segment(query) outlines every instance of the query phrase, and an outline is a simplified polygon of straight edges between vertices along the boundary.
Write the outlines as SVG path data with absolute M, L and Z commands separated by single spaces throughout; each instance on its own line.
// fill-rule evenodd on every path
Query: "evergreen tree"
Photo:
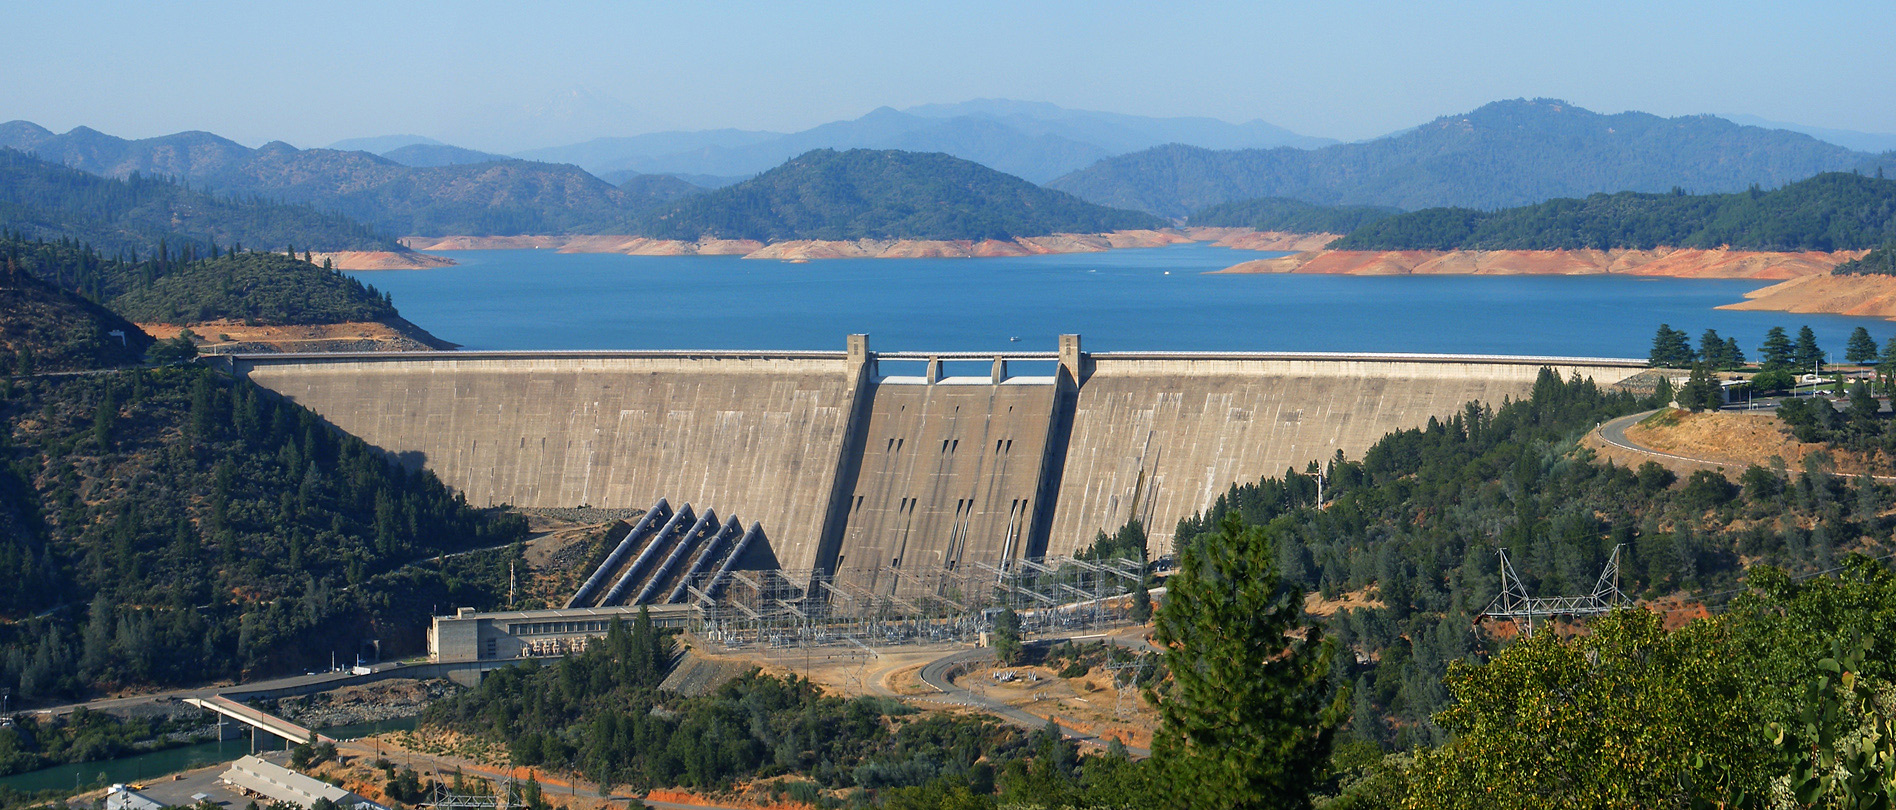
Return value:
M 1700 338 L 1698 357 L 1700 361 L 1715 369 L 1724 369 L 1733 367 L 1733 362 L 1727 355 L 1727 345 L 1725 340 L 1721 339 L 1714 329 L 1707 329 Z
M 1678 396 L 1679 404 L 1690 410 L 1715 410 L 1722 405 L 1722 391 L 1705 363 L 1699 363 L 1694 365 L 1687 383 Z
M 1845 357 L 1847 362 L 1854 364 L 1865 364 L 1877 358 L 1878 354 L 1876 343 L 1865 327 L 1857 326 L 1848 338 Z
M 1329 677 L 1334 647 L 1323 638 L 1321 628 L 1304 624 L 1302 590 L 1280 580 L 1273 540 L 1264 527 L 1248 525 L 1234 513 L 1227 513 L 1216 531 L 1201 536 L 1181 554 L 1179 571 L 1169 580 L 1167 601 L 1158 611 L 1154 637 L 1164 651 L 1174 684 L 1159 702 L 1162 724 L 1154 739 L 1154 760 L 1162 779 L 1170 779 L 1170 806 L 1182 808 L 1306 808 L 1330 753 L 1334 731 L 1347 714 L 1347 696 L 1333 695 Z
M 994 619 L 991 642 L 1001 663 L 1011 665 L 1019 662 L 1023 648 L 1019 615 L 1010 608 L 1002 610 Z
M 1649 359 L 1652 365 L 1662 367 L 1682 367 L 1690 364 L 1696 358 L 1685 332 L 1671 329 L 1669 324 L 1662 324 L 1655 335 Z
M 1792 366 L 1794 347 L 1783 327 L 1772 327 L 1760 349 L 1762 370 L 1779 370 Z
M 1728 368 L 1735 369 L 1743 367 L 1748 361 L 1735 338 L 1726 338 L 1725 345 L 1725 359 L 1729 363 Z
M 1800 373 L 1820 367 L 1826 360 L 1825 354 L 1818 345 L 1813 330 L 1807 325 L 1800 328 L 1791 356 L 1791 362 Z

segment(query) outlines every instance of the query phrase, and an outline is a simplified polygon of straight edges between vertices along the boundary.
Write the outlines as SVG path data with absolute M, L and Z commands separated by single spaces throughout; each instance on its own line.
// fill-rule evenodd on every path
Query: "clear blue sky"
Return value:
M 0 120 L 24 118 L 60 131 L 82 124 L 131 138 L 202 128 L 253 144 L 275 138 L 310 147 L 349 137 L 412 132 L 488 149 L 519 148 L 536 137 L 515 125 L 575 90 L 591 97 L 569 119 L 575 138 L 666 128 L 797 129 L 888 107 L 999 96 L 1135 114 L 1208 116 L 1238 121 L 1260 118 L 1302 133 L 1346 139 L 1375 136 L 1500 98 L 1554 96 L 1600 112 L 1739 113 L 1830 128 L 1896 133 L 1896 2 L 1777 2 L 1318 2 L 1123 3 L 1119 2 L 643 2 L 108 2 L 8 4 L 8 47 L 0 51 Z

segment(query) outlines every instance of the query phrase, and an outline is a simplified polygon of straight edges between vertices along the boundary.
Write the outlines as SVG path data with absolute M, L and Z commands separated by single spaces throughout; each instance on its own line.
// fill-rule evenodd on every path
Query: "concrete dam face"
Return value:
M 865 336 L 852 336 L 842 352 L 467 352 L 241 356 L 229 358 L 232 371 L 307 407 L 414 468 L 427 468 L 476 505 L 645 507 L 662 498 L 762 523 L 785 571 L 827 570 L 842 584 L 888 595 L 926 587 L 920 572 L 998 565 L 1005 560 L 1071 554 L 1136 517 L 1148 527 L 1155 555 L 1168 551 L 1177 520 L 1207 507 L 1227 488 L 1335 455 L 1358 456 L 1381 436 L 1457 412 L 1468 401 L 1496 402 L 1528 393 L 1541 367 L 1610 385 L 1644 369 L 1644 362 L 1614 359 L 1252 353 L 1084 353 L 1077 336 L 1063 336 L 1058 352 L 959 354 L 873 353 Z M 943 376 L 944 361 L 963 367 L 973 360 L 990 370 L 982 376 Z M 1053 367 L 1051 376 L 1009 375 L 1008 363 Z M 919 376 L 884 376 L 884 363 L 915 365 Z

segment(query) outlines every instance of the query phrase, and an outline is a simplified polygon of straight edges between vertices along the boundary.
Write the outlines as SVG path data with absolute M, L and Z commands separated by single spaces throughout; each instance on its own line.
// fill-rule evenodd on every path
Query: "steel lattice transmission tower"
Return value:
M 1620 555 L 1622 546 L 1615 546 L 1591 594 L 1581 596 L 1533 597 L 1528 593 L 1522 580 L 1513 568 L 1506 548 L 1498 549 L 1502 584 L 1501 591 L 1477 619 L 1513 620 L 1521 625 L 1523 637 L 1531 636 L 1537 619 L 1560 617 L 1582 617 L 1602 615 L 1632 602 L 1619 589 Z

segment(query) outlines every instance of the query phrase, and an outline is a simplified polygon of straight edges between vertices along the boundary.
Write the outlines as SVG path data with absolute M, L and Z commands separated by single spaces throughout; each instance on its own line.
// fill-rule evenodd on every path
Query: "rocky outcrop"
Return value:
M 1845 276 L 1811 275 L 1788 280 L 1747 293 L 1746 301 L 1722 306 L 1718 309 L 1776 311 L 1795 313 L 1817 313 L 1875 317 L 1896 320 L 1896 276 L 1860 275 Z
M 1827 274 L 1838 264 L 1862 255 L 1862 251 L 1824 252 L 1774 252 L 1663 248 L 1654 250 L 1458 251 L 1308 251 L 1291 256 L 1245 262 L 1216 272 L 1227 273 L 1286 273 L 1372 275 L 1571 275 L 1612 274 L 1664 277 L 1786 279 Z

